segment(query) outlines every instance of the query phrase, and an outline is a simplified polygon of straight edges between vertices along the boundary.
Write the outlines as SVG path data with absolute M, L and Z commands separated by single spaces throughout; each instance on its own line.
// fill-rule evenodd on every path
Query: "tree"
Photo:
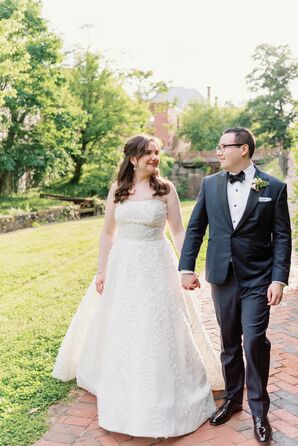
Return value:
M 290 89 L 290 82 L 298 76 L 298 65 L 291 55 L 290 49 L 288 45 L 274 46 L 266 44 L 262 44 L 257 47 L 253 55 L 253 59 L 255 63 L 255 67 L 247 77 L 247 80 L 250 90 L 260 94 L 254 99 L 249 101 L 246 108 L 247 115 L 254 126 L 255 133 L 260 136 L 259 140 L 265 145 L 278 146 L 281 148 L 286 148 L 290 146 L 291 140 L 289 129 L 296 116 L 295 105 Z
M 2 122 L 6 126 L 0 149 L 0 193 L 7 193 L 17 190 L 19 180 L 24 174 L 29 173 L 33 180 L 38 181 L 46 174 L 58 170 L 63 170 L 70 159 L 69 154 L 76 151 L 77 132 L 75 130 L 76 123 L 83 119 L 81 112 L 71 98 L 66 86 L 66 81 L 59 67 L 62 57 L 60 40 L 52 33 L 48 31 L 46 22 L 41 16 L 41 6 L 38 1 L 30 0 L 20 2 L 16 0 L 3 0 L 0 5 L 0 22 L 4 29 L 8 29 L 9 46 L 20 45 L 21 50 L 13 52 L 10 60 L 8 54 L 0 53 L 17 69 L 13 75 L 7 75 L 2 77 L 5 86 L 4 90 L 2 108 Z M 25 60 L 19 67 L 16 63 L 24 52 Z M 23 9 L 20 11 L 20 3 Z
M 3 105 L 4 97 L 8 95 L 13 97 L 16 93 L 14 86 L 14 82 L 22 76 L 24 80 L 27 78 L 27 72 L 29 61 L 29 54 L 23 41 L 17 38 L 19 32 L 23 26 L 22 21 L 26 7 L 26 2 L 20 0 L 16 6 L 16 9 L 10 14 L 4 2 L 1 6 L 0 39 L 0 107 Z
M 123 89 L 121 76 L 117 77 L 106 65 L 102 57 L 89 51 L 83 54 L 78 54 L 75 66 L 70 72 L 70 88 L 79 105 L 86 114 L 88 120 L 79 127 L 80 141 L 80 147 L 78 152 L 72 155 L 75 166 L 74 173 L 71 182 L 77 185 L 83 173 L 82 168 L 87 162 L 101 164 L 106 160 L 116 165 L 119 159 L 118 147 L 122 144 L 123 139 L 142 128 L 148 119 L 149 111 L 138 101 L 134 100 L 127 95 Z
M 145 103 L 149 104 L 153 96 L 159 93 L 167 93 L 169 87 L 167 83 L 163 81 L 154 81 L 153 78 L 154 73 L 151 70 L 145 71 L 138 69 L 134 69 L 126 73 L 122 73 L 122 77 L 124 81 L 128 86 L 129 89 L 132 90 L 133 96 L 141 103 Z
M 192 149 L 197 151 L 210 150 L 215 148 L 222 133 L 225 128 L 239 125 L 241 110 L 231 105 L 223 107 L 212 106 L 204 102 L 195 101 L 189 104 L 182 116 L 181 125 L 179 132 L 179 136 L 191 142 Z

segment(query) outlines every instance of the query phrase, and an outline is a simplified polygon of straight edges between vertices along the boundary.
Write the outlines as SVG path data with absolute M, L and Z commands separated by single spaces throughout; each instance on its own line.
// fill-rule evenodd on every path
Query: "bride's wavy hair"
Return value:
M 124 158 L 120 165 L 117 180 L 117 188 L 115 192 L 115 203 L 122 202 L 126 200 L 130 195 L 130 191 L 133 187 L 134 167 L 131 161 L 131 157 L 141 158 L 145 153 L 150 141 L 155 143 L 159 148 L 160 146 L 158 139 L 153 136 L 143 135 L 137 135 L 130 138 L 125 144 L 123 148 Z M 154 190 L 153 197 L 165 195 L 170 192 L 170 188 L 168 182 L 163 178 L 159 174 L 152 174 L 150 178 L 150 187 Z

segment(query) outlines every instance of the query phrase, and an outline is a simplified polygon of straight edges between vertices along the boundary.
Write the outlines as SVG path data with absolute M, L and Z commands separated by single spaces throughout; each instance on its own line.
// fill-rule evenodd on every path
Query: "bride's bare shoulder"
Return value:
M 171 181 L 167 179 L 168 180 L 166 180 L 169 186 L 169 191 L 168 196 L 170 197 L 174 195 L 175 196 L 177 194 L 175 186 Z
M 118 187 L 117 182 L 114 182 L 110 187 L 107 198 L 107 205 L 112 205 L 114 203 L 115 199 L 115 193 Z
M 110 196 L 114 196 L 116 191 L 118 188 L 118 184 L 117 182 L 113 182 L 110 188 L 109 193 Z

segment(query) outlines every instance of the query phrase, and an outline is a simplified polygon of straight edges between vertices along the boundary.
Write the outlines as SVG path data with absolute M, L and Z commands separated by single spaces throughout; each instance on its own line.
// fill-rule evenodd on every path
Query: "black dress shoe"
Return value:
M 267 417 L 257 417 L 253 416 L 254 428 L 254 434 L 257 441 L 262 444 L 268 444 L 272 438 L 272 430 L 271 426 Z
M 228 421 L 234 413 L 242 410 L 242 405 L 238 402 L 228 399 L 226 399 L 222 405 L 216 410 L 212 416 L 211 416 L 209 421 L 211 425 L 215 426 L 220 425 Z

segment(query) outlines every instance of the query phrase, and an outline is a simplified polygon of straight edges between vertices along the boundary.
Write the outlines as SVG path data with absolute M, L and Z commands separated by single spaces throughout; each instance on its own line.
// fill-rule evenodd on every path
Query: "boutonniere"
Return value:
M 269 181 L 264 180 L 259 177 L 255 177 L 252 182 L 251 185 L 251 189 L 252 189 L 258 192 L 259 191 L 269 185 Z

